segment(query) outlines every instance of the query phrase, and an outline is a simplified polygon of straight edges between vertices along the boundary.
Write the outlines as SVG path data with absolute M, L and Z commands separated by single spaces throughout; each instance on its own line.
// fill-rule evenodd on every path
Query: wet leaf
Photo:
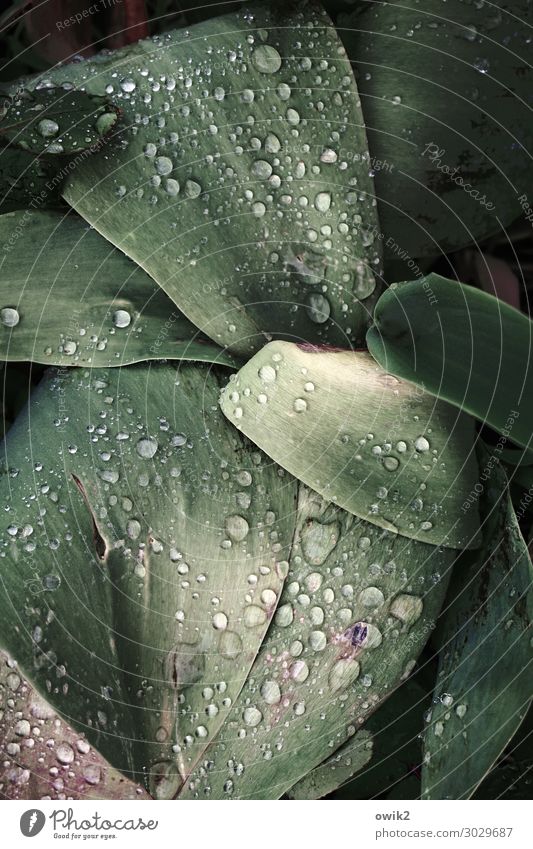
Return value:
M 232 365 L 234 360 L 201 334 L 179 311 L 162 290 L 144 271 L 111 245 L 74 213 L 64 216 L 54 212 L 23 211 L 0 216 L 0 241 L 3 245 L 0 285 L 0 357 L 5 360 L 33 361 L 51 365 L 107 367 L 125 365 L 142 360 L 173 359 L 202 360 Z
M 410 384 L 385 372 L 366 352 L 323 350 L 309 346 L 274 341 L 253 357 L 232 380 L 222 396 L 222 408 L 227 417 L 274 460 L 331 501 L 378 526 L 415 539 L 458 548 L 476 545 L 477 519 L 475 509 L 461 514 L 459 508 L 477 481 L 477 466 L 473 452 L 472 420 Z
M 371 761 L 351 781 L 337 791 L 334 798 L 344 799 L 401 798 L 409 798 L 409 791 L 414 790 L 411 798 L 419 798 L 420 792 L 419 780 L 422 757 L 420 736 L 423 729 L 423 715 L 430 702 L 430 695 L 416 678 L 410 678 L 398 688 L 365 724 L 365 728 L 372 736 L 373 744 Z
M 116 768 L 139 781 L 143 776 L 152 795 L 172 796 L 227 717 L 251 667 L 278 601 L 293 533 L 296 486 L 228 424 L 218 409 L 219 377 L 207 367 L 183 364 L 176 370 L 167 365 L 104 371 L 60 370 L 40 386 L 27 413 L 16 421 L 4 445 L 6 467 L 1 482 L 3 504 L 0 641 L 15 656 L 24 674 L 53 707 Z
M 533 376 L 530 354 L 533 324 L 528 317 L 494 297 L 471 287 L 431 274 L 422 280 L 399 284 L 391 287 L 385 292 L 376 307 L 374 325 L 367 334 L 367 343 L 370 351 L 383 368 L 470 413 L 504 435 L 506 439 L 525 447 L 530 446 L 533 432 L 533 414 L 530 400 L 533 394 Z
M 452 603 L 444 610 L 439 632 L 441 645 L 438 678 L 430 724 L 424 734 L 423 798 L 440 799 L 465 799 L 472 795 L 512 737 L 526 713 L 532 697 L 531 676 L 532 645 L 531 638 L 533 568 L 508 495 L 504 473 L 495 466 L 486 497 L 485 541 L 478 558 L 457 569 Z
M 339 31 L 356 70 L 375 178 L 385 252 L 406 264 L 418 256 L 455 250 L 503 229 L 521 214 L 519 194 L 533 179 L 532 161 L 529 154 L 533 141 L 529 99 L 533 80 L 530 50 L 530 0 L 500 0 L 497 5 L 456 0 L 398 0 L 386 3 L 379 0 L 338 18 Z M 410 276 L 406 266 L 399 279 Z
M 110 98 L 125 116 L 121 133 L 102 155 L 87 157 L 69 176 L 64 197 L 81 215 L 150 274 L 185 314 L 213 340 L 243 355 L 255 350 L 272 334 L 349 346 L 348 339 L 363 337 L 379 287 L 381 246 L 363 122 L 355 83 L 338 36 L 323 13 L 309 3 L 300 11 L 273 9 L 264 3 L 244 12 L 215 18 L 187 30 L 175 31 L 112 54 L 56 69 L 39 78 L 40 86 L 68 82 L 92 94 Z
M 305 776 L 290 789 L 287 794 L 290 799 L 299 800 L 308 800 L 321 798 L 336 790 L 369 762 L 372 757 L 373 741 L 372 734 L 364 729 L 359 731 L 332 756 Z
M 0 743 L 3 755 L 0 770 L 0 798 L 23 800 L 50 799 L 122 799 L 141 800 L 150 798 L 145 790 L 132 782 L 112 767 L 89 743 L 84 735 L 80 735 L 60 718 L 53 709 L 31 686 L 22 674 L 15 661 L 3 652 L 0 652 Z
M 58 87 L 32 91 L 26 88 L 18 91 L 9 99 L 4 99 L 0 123 L 0 143 L 16 147 L 35 155 L 44 156 L 70 155 L 93 148 L 98 149 L 107 135 L 116 131 L 121 109 L 101 97 L 70 88 Z
M 299 495 L 298 520 L 288 574 L 274 619 L 244 687 L 220 734 L 206 752 L 207 767 L 194 771 L 179 798 L 240 798 L 261 799 L 281 797 L 312 769 L 320 765 L 349 740 L 412 669 L 438 615 L 456 553 L 385 531 L 326 502 L 317 494 L 301 486 Z

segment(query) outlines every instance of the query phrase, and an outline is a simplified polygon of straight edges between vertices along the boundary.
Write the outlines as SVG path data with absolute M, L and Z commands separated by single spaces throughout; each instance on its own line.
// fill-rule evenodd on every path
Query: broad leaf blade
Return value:
M 332 756 L 305 776 L 290 789 L 287 794 L 290 799 L 299 800 L 320 799 L 336 790 L 356 773 L 365 767 L 372 758 L 373 744 L 373 738 L 370 732 L 364 729 L 359 731 Z
M 458 548 L 476 544 L 477 520 L 476 510 L 460 513 L 459 508 L 476 483 L 477 467 L 474 455 L 472 422 L 450 406 L 383 371 L 366 352 L 321 350 L 308 346 L 274 341 L 253 357 L 232 380 L 222 396 L 222 409 L 231 421 L 282 466 L 328 499 L 374 524 L 415 539 Z
M 3 749 L 3 761 L 0 771 L 0 797 L 22 800 L 51 799 L 55 800 L 74 799 L 87 799 L 140 800 L 150 798 L 145 790 L 128 779 L 109 764 L 89 743 L 86 738 L 67 725 L 44 699 L 38 695 L 21 673 L 15 661 L 0 651 L 0 683 L 4 697 L 0 714 L 0 739 Z
M 454 599 L 444 614 L 439 631 L 442 643 L 438 679 L 430 725 L 426 731 L 423 775 L 423 797 L 434 799 L 465 799 L 471 796 L 514 734 L 526 712 L 532 697 L 531 676 L 532 649 L 531 642 L 531 622 L 533 610 L 533 568 L 508 495 L 504 473 L 496 467 L 487 493 L 488 531 L 479 558 L 473 561 L 471 554 L 464 568 L 458 568 Z
M 411 671 L 440 610 L 455 552 L 419 542 L 380 529 L 324 501 L 319 495 L 301 486 L 298 509 L 298 522 L 288 574 L 275 617 L 248 679 L 222 731 L 207 752 L 208 768 L 195 770 L 179 798 L 278 798 L 345 743 Z
M 51 71 L 45 79 L 57 85 L 67 80 L 91 93 L 108 96 L 124 112 L 124 129 L 113 145 L 107 143 L 105 154 L 87 157 L 69 177 L 64 197 L 80 214 L 149 273 L 191 320 L 216 342 L 244 355 L 258 349 L 271 334 L 346 345 L 348 339 L 363 337 L 378 290 L 381 247 L 364 127 L 354 79 L 339 38 L 325 15 L 309 3 L 300 11 L 276 12 L 263 3 L 247 11 L 210 20 L 186 31 L 176 31 L 113 54 Z
M 16 212 L 0 216 L 0 241 L 4 246 L 0 283 L 0 358 L 11 361 L 32 361 L 51 365 L 108 367 L 161 358 L 199 360 L 232 365 L 234 360 L 202 335 L 179 311 L 152 278 L 111 245 L 74 213 L 64 216 L 50 212 Z
M 459 249 L 502 229 L 519 216 L 525 196 L 518 197 L 533 179 L 530 151 L 533 144 L 530 95 L 533 79 L 530 48 L 531 16 L 529 0 L 502 0 L 490 5 L 454 0 L 394 0 L 387 2 L 373 0 L 351 14 L 338 16 L 339 31 L 356 71 L 373 164 L 385 250 L 390 259 L 399 259 L 404 268 L 399 280 L 407 275 L 406 263 L 416 267 L 414 257 L 440 254 Z
M 369 350 L 382 367 L 470 413 L 505 436 L 503 447 L 508 439 L 527 448 L 531 443 L 533 428 L 531 400 L 533 393 L 533 369 L 531 363 L 533 324 L 524 314 L 486 293 L 432 273 L 422 280 L 403 283 L 390 287 L 380 299 L 375 312 L 375 324 L 366 335 Z
M 88 738 L 117 769 L 146 778 L 152 795 L 173 795 L 224 721 L 248 674 L 274 610 L 286 571 L 285 562 L 293 536 L 295 481 L 284 476 L 226 422 L 217 407 L 219 380 L 212 369 L 183 364 L 177 371 L 165 365 L 93 372 L 62 370 L 40 388 L 29 409 L 13 426 L 4 445 L 6 469 L 1 486 L 4 506 L 1 641 L 16 657 L 25 674 L 74 727 L 83 729 Z

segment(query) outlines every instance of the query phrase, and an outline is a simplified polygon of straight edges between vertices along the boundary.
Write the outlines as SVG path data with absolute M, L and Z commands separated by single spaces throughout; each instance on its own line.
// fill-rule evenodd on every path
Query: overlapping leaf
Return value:
M 89 743 L 86 738 L 67 725 L 44 699 L 38 695 L 21 673 L 15 661 L 0 651 L 0 737 L 3 748 L 3 761 L 0 770 L 0 798 L 15 799 L 121 799 L 140 800 L 150 798 L 143 787 L 132 782 L 110 765 Z
M 531 445 L 533 430 L 533 414 L 531 402 L 533 391 L 533 368 L 531 363 L 532 323 L 524 314 L 486 293 L 432 273 L 422 280 L 407 282 L 390 287 L 380 299 L 375 312 L 375 323 L 367 335 L 367 344 L 372 355 L 383 367 L 402 378 L 424 387 L 427 391 L 469 412 L 501 433 L 505 438 L 501 447 L 509 440 L 527 448 Z M 527 457 L 521 452 L 522 458 L 529 461 L 532 455 L 528 450 Z
M 0 241 L 3 245 L 3 259 L 0 271 L 0 357 L 5 360 L 29 360 L 51 365 L 88 365 L 97 367 L 120 366 L 143 360 L 168 358 L 206 361 L 232 365 L 233 359 L 200 333 L 180 312 L 160 288 L 147 274 L 111 245 L 74 213 L 64 216 L 51 212 L 26 211 L 0 215 Z
M 443 0 L 375 0 L 338 19 L 339 30 L 357 74 L 373 167 L 385 248 L 390 258 L 402 257 L 405 263 L 417 256 L 455 250 L 499 230 L 521 215 L 522 189 L 533 181 L 531 104 L 530 95 L 533 77 L 531 58 L 531 12 L 528 0 L 501 0 L 496 4 Z
M 331 756 L 333 752 L 348 741 L 400 681 L 410 673 L 438 615 L 456 552 L 415 541 L 379 528 L 323 501 L 318 494 L 300 487 L 298 521 L 290 562 L 290 568 L 275 617 L 244 687 L 218 737 L 207 751 L 205 764 L 192 773 L 179 798 L 279 798 L 300 779 Z
M 362 339 L 379 286 L 381 245 L 364 128 L 354 79 L 342 45 L 328 18 L 311 3 L 296 11 L 261 4 L 239 13 L 212 19 L 186 31 L 176 31 L 112 54 L 56 69 L 38 79 L 41 86 L 69 83 L 92 94 L 109 97 L 123 112 L 124 130 L 102 153 L 85 158 L 69 176 L 64 197 L 99 231 L 148 271 L 190 319 L 215 341 L 243 354 L 258 349 L 271 334 L 346 345 L 346 339 Z
M 92 372 L 61 371 L 41 386 L 29 410 L 11 429 L 4 447 L 6 466 L 1 485 L 4 506 L 1 641 L 15 655 L 24 673 L 55 708 L 125 775 L 145 776 L 152 796 L 172 796 L 225 720 L 247 676 L 271 618 L 285 577 L 294 521 L 295 482 L 275 469 L 227 423 L 217 409 L 218 378 L 204 367 L 185 364 L 177 371 L 168 366 Z
M 222 408 L 229 419 L 277 462 L 328 499 L 376 525 L 416 539 L 458 548 L 476 545 L 477 519 L 476 509 L 463 514 L 459 509 L 476 482 L 477 466 L 473 452 L 473 422 L 449 405 L 438 401 L 408 382 L 401 381 L 384 371 L 366 352 L 320 350 L 311 346 L 273 341 L 244 365 L 223 393 Z
M 438 679 L 430 725 L 425 733 L 425 752 L 422 778 L 424 797 L 434 799 L 465 799 L 471 796 L 514 734 L 525 714 L 532 698 L 531 669 L 533 650 L 531 639 L 533 604 L 533 568 L 506 487 L 505 475 L 496 466 L 487 494 L 486 539 L 478 560 L 469 559 L 465 567 L 458 569 L 453 602 L 444 613 L 440 630 L 441 644 Z

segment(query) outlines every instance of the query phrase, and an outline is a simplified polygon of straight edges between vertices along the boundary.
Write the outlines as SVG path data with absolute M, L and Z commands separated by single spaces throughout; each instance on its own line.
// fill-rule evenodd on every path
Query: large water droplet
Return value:
M 276 48 L 271 45 L 263 44 L 259 44 L 254 50 L 252 54 L 252 63 L 259 72 L 266 74 L 276 73 L 280 69 L 282 62 L 281 56 Z
M 0 319 L 3 325 L 7 327 L 13 327 L 17 325 L 20 320 L 20 316 L 17 310 L 13 308 L 5 307 L 0 310 Z

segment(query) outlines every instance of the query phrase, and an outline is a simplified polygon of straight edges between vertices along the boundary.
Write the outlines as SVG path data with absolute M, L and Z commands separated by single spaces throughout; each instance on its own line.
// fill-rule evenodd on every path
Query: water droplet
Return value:
M 246 708 L 243 712 L 243 719 L 246 725 L 252 727 L 256 727 L 261 721 L 263 717 L 261 711 L 255 707 L 251 706 Z
M 113 317 L 113 324 L 118 328 L 124 328 L 128 327 L 131 322 L 131 316 L 129 312 L 123 309 L 119 309 L 114 312 Z
M 234 632 L 225 630 L 222 633 L 220 638 L 219 647 L 220 654 L 227 659 L 234 659 L 242 652 L 242 641 L 239 635 Z
M 331 194 L 328 192 L 319 192 L 315 198 L 315 205 L 316 209 L 320 212 L 326 212 L 330 209 L 331 203 Z
M 423 604 L 422 599 L 417 596 L 402 593 L 393 600 L 390 609 L 391 614 L 407 625 L 411 625 L 419 619 L 422 614 Z
M 258 374 L 259 378 L 264 382 L 269 383 L 275 382 L 277 375 L 275 368 L 269 365 L 264 365 L 259 369 Z
M 200 184 L 195 181 L 191 180 L 187 180 L 185 183 L 185 192 L 188 197 L 192 199 L 196 198 L 200 195 L 202 190 Z
M 333 693 L 346 688 L 358 678 L 360 670 L 360 665 L 356 660 L 349 658 L 342 658 L 335 663 L 331 669 L 328 678 L 329 686 Z
M 280 69 L 282 62 L 281 56 L 276 48 L 267 44 L 259 44 L 254 50 L 252 54 L 252 63 L 259 72 L 266 74 L 276 73 Z
M 419 436 L 415 441 L 414 445 L 416 450 L 421 453 L 427 452 L 430 448 L 430 444 L 428 440 L 423 436 Z
M 156 172 L 161 176 L 165 176 L 171 173 L 173 169 L 173 164 L 171 159 L 164 156 L 160 156 L 155 159 L 154 164 Z
M 135 91 L 136 85 L 135 81 L 129 77 L 125 77 L 120 82 L 120 86 L 121 90 L 125 93 L 131 93 Z
M 267 619 L 267 614 L 263 609 L 256 605 L 248 605 L 245 609 L 243 619 L 245 627 L 251 628 L 259 626 L 265 623 Z
M 264 160 L 257 160 L 252 164 L 251 171 L 252 175 L 260 179 L 267 179 L 271 175 L 273 170 L 271 165 L 268 161 Z
M 297 660 L 290 666 L 289 673 L 291 678 L 298 683 L 302 683 L 308 678 L 309 674 L 309 670 L 308 666 L 306 662 L 302 660 Z
M 294 615 L 292 606 L 289 604 L 285 604 L 279 607 L 275 615 L 275 620 L 276 624 L 280 627 L 288 627 L 293 621 Z
M 384 602 L 384 596 L 381 590 L 376 587 L 367 587 L 359 594 L 359 600 L 362 605 L 368 608 L 375 608 L 381 606 Z
M 158 449 L 158 443 L 156 439 L 148 437 L 141 439 L 137 442 L 136 449 L 139 456 L 145 459 L 152 459 L 155 455 Z
M 0 310 L 0 319 L 3 325 L 7 327 L 13 327 L 17 325 L 20 320 L 20 316 L 17 310 L 13 308 L 5 307 Z
M 301 536 L 301 540 L 302 550 L 306 560 L 309 564 L 317 566 L 321 565 L 333 550 L 337 544 L 339 538 L 340 528 L 339 524 L 335 522 L 324 524 L 315 520 L 310 522 L 302 529 Z
M 37 127 L 39 134 L 44 138 L 49 138 L 53 137 L 58 134 L 60 128 L 58 124 L 53 120 L 45 118 L 38 122 Z
M 309 638 L 309 644 L 312 650 L 317 652 L 322 651 L 325 649 L 327 643 L 327 639 L 325 634 L 321 631 L 311 631 Z
M 180 191 L 180 185 L 178 181 L 173 178 L 169 178 L 165 184 L 165 188 L 168 194 L 173 197 L 178 195 Z
M 218 612 L 213 615 L 212 621 L 213 627 L 217 630 L 226 630 L 228 623 L 228 619 L 225 613 L 221 612 Z
M 249 525 L 246 519 L 238 515 L 233 515 L 226 518 L 225 525 L 226 533 L 231 540 L 236 542 L 243 541 L 249 533 Z
M 252 203 L 252 211 L 254 215 L 259 218 L 264 216 L 266 212 L 266 207 L 264 203 L 260 201 Z
M 295 412 L 299 413 L 304 412 L 307 410 L 307 403 L 304 399 L 300 398 L 296 398 L 293 404 L 293 408 Z
M 73 748 L 67 743 L 61 743 L 56 750 L 56 757 L 59 762 L 65 765 L 71 764 L 74 760 L 75 754 Z
M 277 682 L 272 680 L 267 680 L 262 685 L 260 691 L 262 697 L 267 704 L 272 705 L 279 703 L 281 699 L 281 691 Z
M 324 323 L 329 319 L 331 311 L 331 306 L 329 300 L 323 295 L 319 293 L 311 293 L 307 298 L 307 304 L 306 308 L 307 314 L 312 321 L 318 324 Z

